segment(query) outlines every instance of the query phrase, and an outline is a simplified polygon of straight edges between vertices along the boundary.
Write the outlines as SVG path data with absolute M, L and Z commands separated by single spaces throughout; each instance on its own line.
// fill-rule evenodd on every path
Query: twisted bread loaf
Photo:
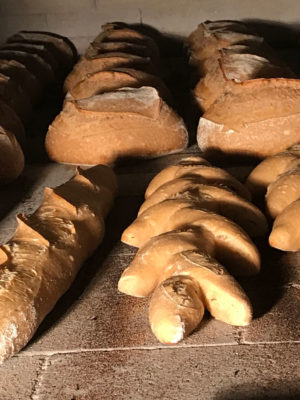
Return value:
M 0 247 L 0 362 L 14 354 L 27 344 L 44 318 L 54 306 L 58 299 L 70 286 L 82 264 L 92 253 L 101 242 L 104 235 L 104 219 L 112 205 L 116 188 L 115 177 L 112 171 L 107 167 L 99 165 L 89 170 L 82 171 L 69 181 L 55 189 L 46 188 L 43 200 L 39 208 L 30 217 L 19 216 L 17 229 L 8 243 Z
M 190 157 L 181 161 L 178 165 L 170 166 L 159 173 L 150 183 L 146 192 L 146 201 L 141 207 L 138 218 L 123 232 L 122 241 L 128 244 L 139 247 L 137 254 L 128 268 L 123 272 L 118 285 L 120 291 L 130 295 L 142 297 L 154 292 L 150 303 L 149 318 L 152 330 L 158 339 L 164 343 L 177 343 L 197 327 L 202 318 L 205 306 L 215 318 L 234 325 L 246 325 L 250 322 L 252 314 L 251 305 L 245 293 L 236 281 L 218 261 L 222 262 L 234 275 L 256 275 L 260 269 L 260 259 L 258 251 L 245 231 L 237 224 L 218 213 L 222 213 L 230 218 L 238 211 L 234 217 L 237 222 L 241 219 L 245 228 L 254 233 L 254 225 L 261 235 L 266 232 L 266 220 L 256 207 L 226 187 L 228 182 L 240 189 L 241 184 L 237 185 L 236 180 L 226 173 L 223 182 L 215 179 L 215 172 L 220 170 L 208 165 L 207 161 L 199 157 Z M 209 173 L 198 176 L 199 167 L 210 169 L 213 179 L 209 180 Z M 246 188 L 242 191 L 249 195 Z
M 273 219 L 275 218 L 272 231 L 269 238 L 269 242 L 271 246 L 282 250 L 291 251 L 296 251 L 300 250 L 300 236 L 298 227 L 300 219 L 300 148 L 298 143 L 284 152 L 275 155 L 267 158 L 258 165 L 250 174 L 247 179 L 246 184 L 254 195 L 265 195 L 267 212 Z

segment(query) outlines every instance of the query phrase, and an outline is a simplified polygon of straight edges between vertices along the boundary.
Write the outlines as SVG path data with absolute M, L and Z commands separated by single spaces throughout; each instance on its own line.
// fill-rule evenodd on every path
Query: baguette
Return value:
M 33 335 L 41 322 L 53 307 L 59 298 L 70 286 L 83 262 L 87 259 L 101 242 L 104 234 L 104 219 L 112 204 L 115 191 L 115 178 L 113 173 L 108 167 L 98 166 L 90 170 L 81 172 L 70 181 L 53 190 L 46 187 L 43 201 L 35 213 L 28 217 L 22 216 L 18 218 L 18 225 L 15 233 L 8 243 L 0 247 L 1 278 L 0 282 L 0 358 L 1 362 L 17 352 L 25 346 Z
M 149 87 L 136 88 L 125 88 L 84 99 L 66 102 L 63 110 L 50 126 L 46 138 L 46 149 L 50 158 L 58 162 L 93 165 L 100 163 L 109 164 L 128 157 L 143 158 L 155 157 L 183 150 L 187 145 L 188 139 L 187 132 L 182 120 L 160 97 L 156 89 Z
M 244 202 L 238 197 L 222 188 L 200 183 L 196 189 L 192 178 L 177 178 L 178 171 L 187 167 L 187 175 L 193 172 L 192 165 L 201 166 L 207 162 L 198 156 L 182 160 L 179 166 L 168 167 L 158 175 L 156 190 L 151 191 L 140 211 L 138 218 L 123 232 L 122 241 L 139 248 L 132 262 L 123 272 L 118 283 L 119 291 L 137 297 L 143 297 L 152 294 L 149 311 L 149 320 L 151 328 L 157 339 L 163 343 L 170 344 L 179 342 L 198 326 L 203 316 L 203 304 L 213 317 L 227 323 L 238 326 L 248 325 L 252 318 L 252 306 L 244 291 L 236 281 L 219 262 L 223 262 L 234 275 L 256 275 L 260 268 L 260 259 L 258 251 L 244 231 L 236 224 L 217 214 L 207 210 L 218 208 L 217 199 L 225 196 L 224 191 Z M 215 195 L 216 202 L 203 197 L 199 188 L 206 189 L 205 195 L 212 194 L 220 189 L 221 193 Z M 182 188 L 187 191 L 190 184 L 190 192 L 186 197 L 180 192 Z

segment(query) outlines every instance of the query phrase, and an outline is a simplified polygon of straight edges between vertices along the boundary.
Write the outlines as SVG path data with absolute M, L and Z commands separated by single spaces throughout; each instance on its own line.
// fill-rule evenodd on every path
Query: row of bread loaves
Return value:
M 40 32 L 22 31 L 9 38 L 5 44 L 0 47 L 0 174 L 0 183 L 7 183 L 17 178 L 23 170 L 24 164 L 23 148 L 25 143 L 24 125 L 32 118 L 33 110 L 48 85 L 60 83 L 77 59 L 77 53 L 75 47 L 67 38 L 48 32 Z
M 263 38 L 250 31 L 245 24 L 235 21 L 202 22 L 198 27 L 189 37 L 187 42 L 190 55 L 190 62 L 199 80 L 194 90 L 195 99 L 204 112 L 199 122 L 197 136 L 199 146 L 202 151 L 251 156 L 262 158 L 284 150 L 293 144 L 298 142 L 300 138 L 300 132 L 298 128 L 300 121 L 300 82 L 297 77 L 284 63 L 268 45 Z
M 188 139 L 186 129 L 182 120 L 170 106 L 170 94 L 160 76 L 160 59 L 159 50 L 153 39 L 130 28 L 123 24 L 111 23 L 104 26 L 102 32 L 95 38 L 66 79 L 64 85 L 66 96 L 63 109 L 50 126 L 46 138 L 46 149 L 50 158 L 57 162 L 92 165 L 99 163 L 112 164 L 122 159 L 133 158 L 147 158 L 156 157 L 185 149 Z
M 275 220 L 272 231 L 269 237 L 269 242 L 271 246 L 284 251 L 296 251 L 300 250 L 300 233 L 299 229 L 300 219 L 300 145 L 296 144 L 285 151 L 269 157 L 262 161 L 250 174 L 247 179 L 246 185 L 255 196 L 265 195 L 266 206 L 268 214 Z
M 149 315 L 151 328 L 158 340 L 164 343 L 176 343 L 184 338 L 200 324 L 205 308 L 217 319 L 233 325 L 242 326 L 249 324 L 252 317 L 252 310 L 250 302 L 244 291 L 231 274 L 241 276 L 249 276 L 257 274 L 260 269 L 260 258 L 258 250 L 250 238 L 266 234 L 267 224 L 264 215 L 249 201 L 250 194 L 246 187 L 224 170 L 212 166 L 202 157 L 190 157 L 181 160 L 179 164 L 168 167 L 155 176 L 146 190 L 145 200 L 140 209 L 137 219 L 123 232 L 122 241 L 139 248 L 136 256 L 120 278 L 118 287 L 121 292 L 134 296 L 143 297 L 152 293 Z

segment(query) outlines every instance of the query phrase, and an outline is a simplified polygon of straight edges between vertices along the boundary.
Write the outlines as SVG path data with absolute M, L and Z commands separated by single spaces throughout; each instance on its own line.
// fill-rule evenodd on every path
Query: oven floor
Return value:
M 233 327 L 217 321 L 206 315 L 198 330 L 181 343 L 171 346 L 162 345 L 155 338 L 150 329 L 147 317 L 149 300 L 126 296 L 117 291 L 117 283 L 120 275 L 135 254 L 134 248 L 121 244 L 119 239 L 123 229 L 134 219 L 149 180 L 164 167 L 180 159 L 186 154 L 195 154 L 197 147 L 193 146 L 183 154 L 179 154 L 118 168 L 119 194 L 107 222 L 107 233 L 104 241 L 92 258 L 86 262 L 70 290 L 60 299 L 55 308 L 47 317 L 30 343 L 25 349 L 0 367 L 0 400 L 31 400 L 104 400 L 117 399 L 150 400 L 154 399 L 219 400 L 300 399 L 299 336 L 300 254 L 279 252 L 268 247 L 264 237 L 258 245 L 262 255 L 262 270 L 259 276 L 239 280 L 252 301 L 254 312 L 254 319 L 251 325 L 245 328 Z M 9 215 L 0 222 L 0 242 L 7 240 L 12 232 L 15 214 L 22 211 L 31 212 L 37 207 L 44 185 L 54 186 L 62 183 L 72 175 L 74 167 L 52 164 L 34 164 L 26 169 L 20 181 L 0 192 L 1 198 L 0 216 Z M 225 165 L 230 173 L 243 179 L 252 167 L 246 164 L 237 168 L 233 165 Z

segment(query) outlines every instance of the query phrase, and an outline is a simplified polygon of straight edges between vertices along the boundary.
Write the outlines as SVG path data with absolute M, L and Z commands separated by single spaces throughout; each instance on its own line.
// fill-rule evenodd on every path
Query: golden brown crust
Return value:
M 1 277 L 0 282 L 0 362 L 4 360 L 24 347 L 33 335 L 44 317 L 54 306 L 59 297 L 68 289 L 85 259 L 91 254 L 100 243 L 104 234 L 104 218 L 112 204 L 113 197 L 115 190 L 115 178 L 107 167 L 100 166 L 76 176 L 68 182 L 53 190 L 45 188 L 44 198 L 39 208 L 31 216 L 19 218 L 16 231 L 8 243 L 0 248 Z M 106 182 L 106 172 L 112 180 L 112 186 L 106 185 L 102 186 L 102 182 Z M 97 197 L 101 205 L 97 204 Z

